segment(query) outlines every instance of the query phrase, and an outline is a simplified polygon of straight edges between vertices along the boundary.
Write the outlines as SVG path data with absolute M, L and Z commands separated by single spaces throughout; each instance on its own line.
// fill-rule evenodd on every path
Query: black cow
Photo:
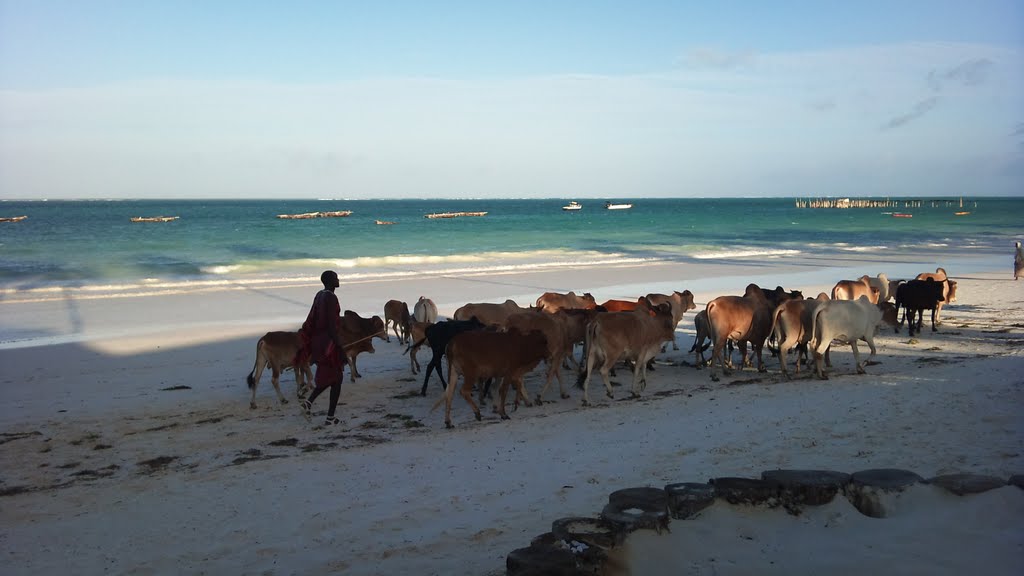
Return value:
M 426 373 L 421 392 L 421 396 L 426 396 L 427 387 L 431 373 L 436 370 L 444 388 L 448 386 L 444 379 L 441 368 L 441 360 L 451 339 L 459 333 L 472 330 L 482 330 L 485 326 L 474 316 L 468 320 L 450 320 L 437 322 L 426 328 L 424 339 L 411 345 L 411 347 L 417 347 L 423 344 L 424 340 L 429 342 L 432 352 L 432 357 L 426 369 Z
M 923 322 L 923 309 L 931 310 L 932 332 L 936 331 L 935 323 L 937 310 L 940 303 L 944 302 L 943 291 L 945 281 L 936 281 L 930 278 L 926 280 L 911 280 L 900 284 L 897 288 L 895 302 L 898 311 L 901 306 L 904 310 L 903 319 L 897 327 L 897 331 L 909 314 L 908 330 L 912 337 L 915 332 L 915 312 L 917 316 L 916 332 L 920 334 Z

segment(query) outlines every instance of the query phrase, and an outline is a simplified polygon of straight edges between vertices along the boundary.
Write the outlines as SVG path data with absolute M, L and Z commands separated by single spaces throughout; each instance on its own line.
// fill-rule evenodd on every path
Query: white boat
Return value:
M 569 204 L 562 207 L 562 210 L 567 211 L 577 211 L 582 209 L 582 205 L 575 201 L 570 201 Z
M 630 203 L 616 203 L 606 202 L 605 209 L 612 210 L 619 210 L 630 209 L 634 206 Z

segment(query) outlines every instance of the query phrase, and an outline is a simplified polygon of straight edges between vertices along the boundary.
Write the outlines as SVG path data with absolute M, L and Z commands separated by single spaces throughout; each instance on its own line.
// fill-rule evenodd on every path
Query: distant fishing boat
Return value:
M 0 217 L 0 222 L 19 222 L 28 218 L 25 214 L 21 216 L 9 217 Z
M 432 219 L 466 217 L 478 217 L 485 216 L 489 212 L 484 211 L 482 212 L 449 212 L 425 214 L 424 218 Z
M 131 217 L 130 220 L 132 222 L 168 222 L 178 220 L 180 216 L 165 216 L 143 217 Z
M 396 223 L 393 221 L 389 221 L 375 220 L 375 224 L 378 225 L 392 225 Z
M 631 209 L 634 205 L 630 203 L 618 203 L 606 202 L 605 207 L 608 210 L 618 210 Z
M 960 212 L 955 212 L 954 215 L 959 216 L 969 215 L 972 212 L 966 211 L 962 211 Z
M 582 209 L 582 205 L 575 201 L 570 201 L 569 204 L 562 207 L 562 211 L 577 211 Z
M 912 218 L 914 214 L 904 213 L 893 213 L 892 216 L 898 218 Z
M 295 214 L 281 214 L 277 215 L 277 218 L 282 219 L 305 219 L 346 217 L 351 215 L 353 211 L 327 211 L 325 212 L 315 212 Z

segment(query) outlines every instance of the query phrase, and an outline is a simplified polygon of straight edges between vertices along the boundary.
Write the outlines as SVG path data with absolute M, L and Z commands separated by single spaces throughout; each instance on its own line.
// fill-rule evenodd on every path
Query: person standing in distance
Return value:
M 1017 280 L 1022 276 L 1024 276 L 1024 249 L 1022 249 L 1021 241 L 1016 241 L 1015 244 L 1014 273 L 1014 279 Z
M 308 315 L 300 330 L 300 337 L 309 350 L 311 363 L 317 364 L 314 379 L 315 387 L 309 397 L 301 403 L 303 414 L 307 420 L 311 419 L 313 402 L 325 389 L 330 388 L 329 404 L 325 426 L 339 425 L 340 421 L 335 415 L 344 373 L 344 368 L 348 361 L 340 337 L 341 307 L 334 290 L 340 286 L 337 273 L 329 269 L 320 275 L 324 288 L 316 294 Z

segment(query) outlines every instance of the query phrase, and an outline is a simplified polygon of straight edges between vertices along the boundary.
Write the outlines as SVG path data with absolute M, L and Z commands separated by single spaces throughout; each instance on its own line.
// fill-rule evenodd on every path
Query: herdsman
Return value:
M 317 293 L 307 317 L 299 333 L 305 349 L 310 356 L 310 363 L 316 363 L 315 388 L 308 398 L 302 402 L 301 406 L 305 417 L 310 421 L 312 413 L 312 404 L 325 389 L 330 388 L 329 405 L 325 426 L 338 425 L 341 421 L 334 415 L 340 396 L 340 390 L 344 375 L 344 368 L 348 361 L 340 337 L 341 307 L 335 291 L 340 285 L 337 273 L 328 269 L 320 275 L 324 288 Z

